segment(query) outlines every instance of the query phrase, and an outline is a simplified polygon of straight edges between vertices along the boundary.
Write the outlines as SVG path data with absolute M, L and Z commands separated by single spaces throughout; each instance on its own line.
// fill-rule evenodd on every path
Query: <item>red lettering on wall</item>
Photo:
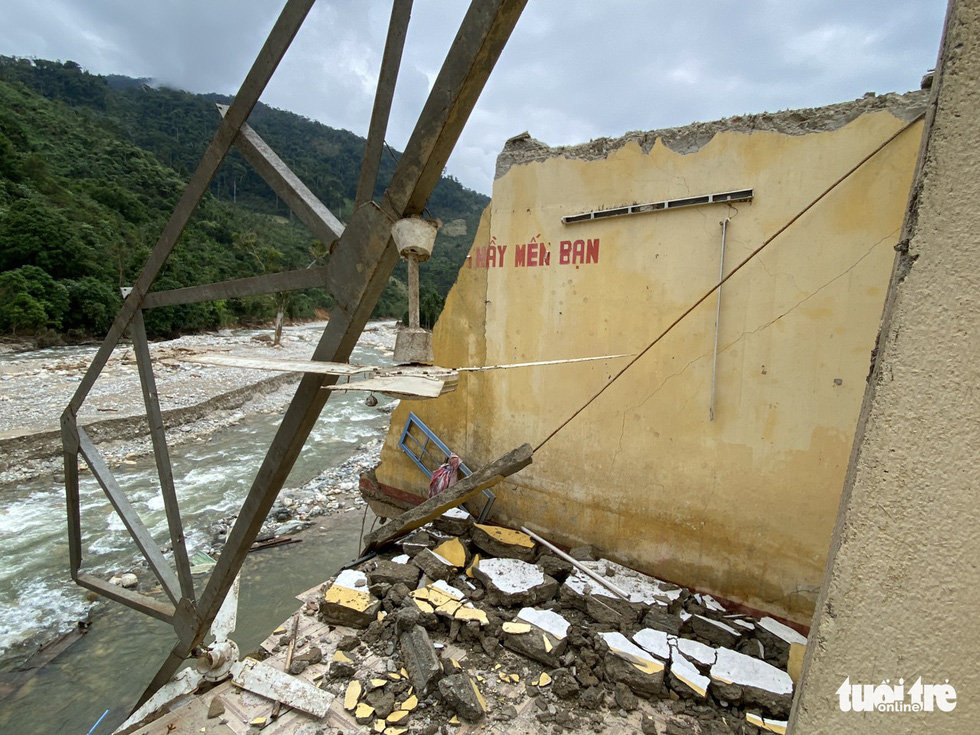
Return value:
M 526 252 L 527 246 L 524 244 L 517 244 L 515 247 L 515 267 L 525 267 L 526 263 Z
M 585 264 L 597 263 L 599 255 L 599 238 L 589 239 L 588 238 L 585 259 Z
M 559 259 L 559 265 L 566 265 L 570 263 L 571 251 L 572 242 L 568 240 L 560 240 Z

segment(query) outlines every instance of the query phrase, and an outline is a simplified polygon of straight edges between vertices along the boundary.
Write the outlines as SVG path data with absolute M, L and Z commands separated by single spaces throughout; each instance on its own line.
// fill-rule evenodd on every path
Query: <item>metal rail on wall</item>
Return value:
M 326 288 L 336 303 L 312 360 L 346 363 L 397 262 L 398 253 L 389 236 L 394 222 L 421 213 L 494 66 L 526 4 L 526 0 L 488 0 L 471 2 L 384 195 L 372 201 L 391 103 L 413 1 L 394 0 L 354 211 L 346 227 L 327 209 L 245 122 L 313 5 L 313 0 L 288 0 L 231 105 L 223 109 L 214 136 L 89 368 L 61 417 L 71 575 L 77 584 L 173 625 L 178 641 L 139 701 L 140 705 L 171 679 L 204 640 L 265 519 L 328 399 L 338 376 L 306 372 L 285 413 L 202 594 L 196 598 L 142 314 L 143 309 L 314 287 Z M 160 292 L 148 293 L 233 144 L 320 241 L 333 244 L 325 266 Z M 76 416 L 112 353 L 128 330 L 134 347 L 174 557 L 174 567 L 170 565 Z M 80 457 L 95 476 L 167 595 L 165 601 L 120 588 L 83 571 L 79 470 Z

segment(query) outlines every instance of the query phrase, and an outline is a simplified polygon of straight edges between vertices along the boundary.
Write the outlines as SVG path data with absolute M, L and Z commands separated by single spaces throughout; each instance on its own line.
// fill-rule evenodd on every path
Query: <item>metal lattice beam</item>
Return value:
M 395 221 L 422 211 L 527 0 L 473 0 L 380 204 L 371 201 L 412 4 L 411 0 L 394 0 L 385 51 L 353 216 L 345 228 L 245 122 L 311 7 L 313 0 L 288 0 L 233 103 L 223 110 L 217 131 L 87 372 L 62 416 L 70 566 L 73 579 L 81 585 L 173 625 L 179 640 L 140 700 L 141 704 L 169 679 L 203 641 L 243 563 L 247 553 L 329 397 L 337 376 L 305 372 L 256 476 L 200 599 L 195 601 L 176 492 L 142 315 L 147 308 L 318 286 L 326 287 L 337 302 L 313 356 L 313 361 L 346 363 L 399 258 L 389 234 Z M 233 144 L 320 240 L 333 245 L 326 266 L 149 294 L 151 287 Z M 127 327 L 132 335 L 175 559 L 176 575 L 76 418 L 78 412 Z M 171 600 L 173 605 L 113 586 L 83 572 L 78 477 L 80 455 L 86 461 Z

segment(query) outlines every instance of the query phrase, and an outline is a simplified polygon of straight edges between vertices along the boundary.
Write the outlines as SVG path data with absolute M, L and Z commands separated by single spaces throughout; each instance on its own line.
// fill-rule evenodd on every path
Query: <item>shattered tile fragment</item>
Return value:
M 662 691 L 665 671 L 665 662 L 661 661 L 629 640 L 619 632 L 603 632 L 598 635 L 607 645 L 609 652 L 605 658 L 606 673 L 611 680 L 625 683 L 633 692 L 648 697 L 658 694 Z
M 344 708 L 349 711 L 353 711 L 357 705 L 357 704 L 362 692 L 362 686 L 360 682 L 355 679 L 350 682 L 346 690 L 344 698 Z

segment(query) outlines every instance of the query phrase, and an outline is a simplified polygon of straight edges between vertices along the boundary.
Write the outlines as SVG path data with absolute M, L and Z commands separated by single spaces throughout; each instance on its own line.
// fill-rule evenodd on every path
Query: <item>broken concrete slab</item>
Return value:
M 641 620 L 642 627 L 657 629 L 673 635 L 679 635 L 684 621 L 679 614 L 670 612 L 669 608 L 659 605 L 652 605 L 644 615 Z
M 603 632 L 598 635 L 608 648 L 609 652 L 605 658 L 606 675 L 613 681 L 620 681 L 624 683 L 637 694 L 648 697 L 662 693 L 666 664 L 635 644 L 618 632 Z
M 332 585 L 327 589 L 319 606 L 320 617 L 324 622 L 356 628 L 365 628 L 374 621 L 381 606 L 381 602 L 367 591 L 368 581 L 365 573 L 355 570 L 344 570 L 337 577 Z
M 780 720 L 772 718 L 765 718 L 755 713 L 746 713 L 746 722 L 762 730 L 775 733 L 778 735 L 783 735 L 787 732 L 788 720 Z
M 462 507 L 455 507 L 448 510 L 432 522 L 433 526 L 439 530 L 457 537 L 462 536 L 468 533 L 470 528 L 476 521 L 471 514 Z
M 438 580 L 448 580 L 456 576 L 458 569 L 446 559 L 427 548 L 423 548 L 417 553 L 413 559 L 413 564 L 419 568 L 428 578 Z
M 472 529 L 471 536 L 474 544 L 485 552 L 494 557 L 519 559 L 526 562 L 533 562 L 537 554 L 535 542 L 525 533 L 511 529 L 498 526 L 475 524 Z
M 379 584 L 385 584 L 394 585 L 401 582 L 411 589 L 417 585 L 421 572 L 419 568 L 412 564 L 402 563 L 382 559 L 370 562 L 366 566 L 366 573 L 370 587 Z
M 790 627 L 770 617 L 765 617 L 758 621 L 756 636 L 762 643 L 766 652 L 766 658 L 779 667 L 787 668 L 790 648 L 794 644 L 806 646 L 806 638 Z
M 464 672 L 443 678 L 439 683 L 439 690 L 446 705 L 457 712 L 460 717 L 470 722 L 478 722 L 485 717 L 487 710 L 485 701 L 476 684 L 467 673 Z
M 692 698 L 700 700 L 706 699 L 711 679 L 702 674 L 695 665 L 676 649 L 674 649 L 668 674 L 668 687 L 682 697 Z
M 558 589 L 558 582 L 545 574 L 538 566 L 514 558 L 499 558 L 497 559 L 482 559 L 473 569 L 474 576 L 483 583 L 486 589 L 488 603 L 505 607 L 532 606 L 553 598 Z
M 756 705 L 769 714 L 778 717 L 787 717 L 792 703 L 793 684 L 789 674 L 761 660 L 724 648 L 718 648 L 717 659 L 710 671 L 713 689 L 719 698 L 732 702 L 751 706 Z
M 620 623 L 623 619 L 636 620 L 654 606 L 668 609 L 681 597 L 683 590 L 679 587 L 628 568 L 605 559 L 594 561 L 581 561 L 582 565 L 607 580 L 628 595 L 629 601 L 625 600 L 577 569 L 567 578 L 561 589 L 561 598 L 563 602 L 586 612 L 600 622 Z
M 643 649 L 657 658 L 665 662 L 670 660 L 671 656 L 671 636 L 662 631 L 650 628 L 646 628 L 640 630 L 632 636 L 633 641 Z
M 413 687 L 418 694 L 423 696 L 429 692 L 432 687 L 442 674 L 442 667 L 426 630 L 417 625 L 400 635 L 399 641 L 401 657 Z
M 503 645 L 512 650 L 550 667 L 557 667 L 561 656 L 565 653 L 568 644 L 567 635 L 569 623 L 562 615 L 549 610 L 542 610 L 524 607 L 515 618 L 516 625 L 510 629 L 504 627 Z
M 741 638 L 742 633 L 726 623 L 700 615 L 694 615 L 689 622 L 694 633 L 708 641 L 721 647 L 730 648 L 735 646 Z
M 432 550 L 434 554 L 442 559 L 444 559 L 456 568 L 462 568 L 466 566 L 468 556 L 466 548 L 459 538 L 453 537 L 443 542 Z
M 696 665 L 703 672 L 708 672 L 717 659 L 717 649 L 694 640 L 685 638 L 676 638 L 671 641 L 671 646 L 677 650 Z

